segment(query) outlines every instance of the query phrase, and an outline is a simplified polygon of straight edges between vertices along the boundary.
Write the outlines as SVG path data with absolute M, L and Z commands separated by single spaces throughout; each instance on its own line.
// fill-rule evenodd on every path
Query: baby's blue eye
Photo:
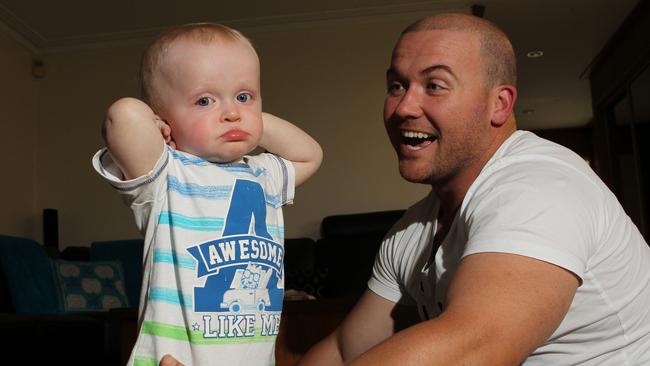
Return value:
M 196 104 L 200 106 L 206 106 L 210 105 L 211 101 L 212 100 L 208 97 L 202 97 L 197 100 Z
M 241 93 L 236 96 L 237 101 L 244 103 L 250 100 L 253 97 L 248 93 Z

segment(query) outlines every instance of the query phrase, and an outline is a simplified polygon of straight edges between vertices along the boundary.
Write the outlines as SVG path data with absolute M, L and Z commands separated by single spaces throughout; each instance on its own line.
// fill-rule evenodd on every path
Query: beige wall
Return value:
M 0 179 L 0 234 L 24 236 L 40 240 L 40 220 L 35 207 L 36 192 L 34 188 L 35 180 L 36 139 L 35 130 L 37 115 L 37 98 L 38 82 L 31 77 L 31 67 L 32 57 L 30 51 L 0 29 L 0 123 L 2 134 L 0 146 L 0 167 L 2 171 L 2 179 Z
M 260 53 L 262 65 L 262 85 L 265 109 L 297 123 L 320 142 L 324 150 L 324 161 L 318 174 L 298 190 L 294 205 L 285 209 L 287 237 L 304 236 L 318 237 L 319 223 L 323 216 L 334 214 L 404 208 L 426 194 L 427 189 L 404 182 L 398 174 L 396 158 L 383 127 L 382 109 L 385 90 L 385 75 L 393 45 L 400 31 L 411 20 L 391 22 L 341 25 L 324 25 L 314 28 L 250 35 Z
M 46 59 L 47 75 L 42 81 L 40 93 L 40 114 L 37 133 L 39 141 L 39 158 L 37 162 L 37 185 L 39 209 L 47 207 L 57 208 L 59 215 L 59 239 L 61 248 L 71 245 L 88 245 L 90 241 L 139 237 L 129 210 L 123 205 L 117 193 L 96 174 L 91 165 L 91 157 L 102 146 L 101 125 L 105 110 L 112 100 L 125 95 L 135 96 L 137 92 L 136 72 L 141 46 L 130 46 L 71 52 L 62 52 L 49 55 Z
M 404 208 L 426 194 L 428 187 L 412 185 L 402 181 L 397 171 L 394 154 L 385 135 L 381 116 L 384 91 L 384 73 L 389 61 L 391 48 L 399 32 L 410 19 L 398 21 L 376 21 L 353 24 L 318 24 L 290 29 L 245 32 L 253 41 L 261 57 L 264 109 L 294 122 L 316 138 L 324 148 L 325 158 L 321 170 L 308 182 L 298 189 L 294 205 L 285 209 L 286 237 L 319 237 L 319 222 L 325 215 Z M 40 211 L 48 206 L 59 209 L 60 246 L 88 245 L 92 240 L 138 237 L 128 209 L 122 204 L 117 194 L 94 173 L 90 164 L 91 155 L 101 147 L 100 124 L 107 105 L 119 96 L 137 95 L 136 70 L 143 44 L 136 44 L 52 53 L 46 57 L 47 76 L 39 82 L 39 110 L 36 137 L 38 141 L 35 180 L 27 167 L 17 185 L 24 189 L 22 181 L 35 181 L 36 195 L 25 194 L 27 203 L 36 197 L 35 209 L 25 210 L 22 206 L 19 220 L 40 223 Z M 34 135 L 33 121 L 28 128 L 15 129 L 21 140 Z M 15 82 L 28 85 L 34 82 L 28 79 Z M 20 98 L 12 105 L 18 105 L 30 98 Z M 20 223 L 14 222 L 10 229 L 15 231 Z M 4 192 L 9 186 L 5 179 L 2 184 Z

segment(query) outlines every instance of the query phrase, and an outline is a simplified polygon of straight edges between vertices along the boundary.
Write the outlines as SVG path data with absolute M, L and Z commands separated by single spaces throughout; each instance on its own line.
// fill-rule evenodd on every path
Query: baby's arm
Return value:
M 294 164 L 296 186 L 298 186 L 312 176 L 318 169 L 322 160 L 322 150 L 319 144 L 315 140 L 302 130 L 290 123 L 282 119 L 267 113 L 263 113 L 263 134 L 259 146 L 290 161 Z
M 114 161 L 127 179 L 137 178 L 151 171 L 162 154 L 164 147 L 164 142 L 169 140 L 171 132 L 168 125 L 161 120 L 146 103 L 134 98 L 122 98 L 113 103 L 108 109 L 102 132 L 107 147 Z

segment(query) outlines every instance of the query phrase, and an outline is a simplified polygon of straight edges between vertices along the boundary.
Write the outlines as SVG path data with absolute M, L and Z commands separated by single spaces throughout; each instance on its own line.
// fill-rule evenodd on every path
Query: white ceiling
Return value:
M 419 1 L 415 0 L 336 0 L 320 1 L 298 0 L 255 0 L 241 1 L 195 0 L 189 1 L 159 0 L 115 0 L 105 1 L 71 0 L 0 0 L 0 27 L 38 55 L 77 47 L 98 46 L 137 39 L 149 38 L 163 29 L 188 22 L 209 21 L 220 22 L 244 30 L 262 30 L 313 22 L 370 21 L 403 16 L 414 20 L 427 14 L 452 10 L 468 12 L 473 2 L 462 0 Z M 519 126 L 532 129 L 578 126 L 587 124 L 592 119 L 588 73 L 589 65 L 636 4 L 638 0 L 482 0 L 481 4 L 485 6 L 484 17 L 498 24 L 511 36 L 519 60 L 519 97 L 517 110 Z M 525 55 L 531 50 L 544 50 L 544 57 L 529 60 Z

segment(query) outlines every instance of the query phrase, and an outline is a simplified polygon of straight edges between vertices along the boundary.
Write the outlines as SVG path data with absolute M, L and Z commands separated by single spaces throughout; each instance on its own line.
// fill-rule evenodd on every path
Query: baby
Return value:
M 128 365 L 157 365 L 164 354 L 170 354 L 186 365 L 274 365 L 274 341 L 279 329 L 283 295 L 284 226 L 281 207 L 292 202 L 295 188 L 316 172 L 322 160 L 322 150 L 316 141 L 289 122 L 262 112 L 259 59 L 251 43 L 237 31 L 218 24 L 195 24 L 180 27 L 162 35 L 144 53 L 141 72 L 143 99 L 123 98 L 110 105 L 103 128 L 106 146 L 93 157 L 94 168 L 118 190 L 132 210 L 138 227 L 145 236 L 144 274 L 139 313 L 139 335 Z M 258 146 L 268 151 L 257 155 L 248 155 Z

